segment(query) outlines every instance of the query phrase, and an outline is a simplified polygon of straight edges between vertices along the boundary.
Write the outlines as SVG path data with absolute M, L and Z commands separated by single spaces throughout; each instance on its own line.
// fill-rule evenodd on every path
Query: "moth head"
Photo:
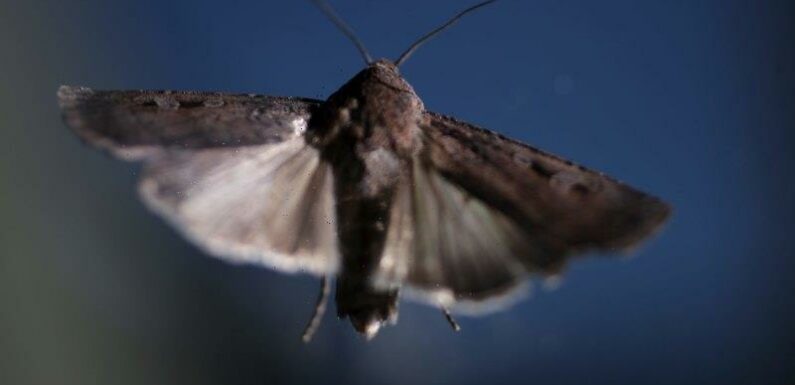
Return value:
M 388 73 L 393 73 L 399 75 L 399 69 L 397 65 L 396 65 L 390 60 L 386 58 L 382 58 L 375 61 L 367 66 L 379 71 L 384 71 Z
M 417 97 L 412 87 L 400 74 L 399 67 L 389 59 L 381 58 L 371 63 L 363 70 L 359 73 L 365 78 L 383 84 L 390 88 L 408 93 L 415 97 Z

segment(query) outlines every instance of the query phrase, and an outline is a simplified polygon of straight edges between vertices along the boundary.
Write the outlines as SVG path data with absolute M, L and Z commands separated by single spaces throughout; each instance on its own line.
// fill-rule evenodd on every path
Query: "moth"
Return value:
M 302 272 L 321 277 L 321 292 L 314 314 L 302 337 L 308 341 L 320 323 L 330 291 L 330 280 L 335 278 L 337 314 L 369 339 L 384 325 L 396 323 L 401 290 L 442 310 L 453 327 L 459 329 L 448 309 L 480 314 L 506 306 L 521 293 L 529 278 L 557 276 L 572 256 L 588 251 L 620 251 L 630 248 L 654 232 L 670 215 L 667 203 L 606 176 L 494 132 L 425 109 L 423 103 L 397 68 L 423 43 L 490 0 L 471 6 L 416 42 L 396 60 L 373 60 L 357 37 L 326 2 L 316 1 L 322 11 L 355 43 L 367 66 L 325 100 L 245 94 L 157 91 L 97 91 L 83 87 L 61 86 L 57 95 L 65 123 L 86 142 L 124 160 L 145 162 L 138 190 L 144 203 L 206 252 L 229 261 L 262 265 L 287 273 Z

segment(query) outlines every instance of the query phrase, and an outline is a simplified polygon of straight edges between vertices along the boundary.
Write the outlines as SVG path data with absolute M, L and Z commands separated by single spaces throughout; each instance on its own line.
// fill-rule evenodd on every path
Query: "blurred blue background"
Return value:
M 363 66 L 353 46 L 307 1 L 211 0 L 171 1 L 30 0 L 0 2 L 0 296 L 0 384 L 175 383 L 207 384 L 334 383 L 359 384 L 480 384 L 488 382 L 555 384 L 786 384 L 795 383 L 795 290 L 793 140 L 795 97 L 795 3 L 788 1 L 503 0 L 474 14 L 418 51 L 402 69 L 429 109 L 484 126 L 602 171 L 670 201 L 676 210 L 666 229 L 629 259 L 593 258 L 572 263 L 559 290 L 536 290 L 530 300 L 486 318 L 459 318 L 464 331 L 453 334 L 437 310 L 403 301 L 400 322 L 367 344 L 330 313 L 312 344 L 304 347 L 298 338 L 314 302 L 318 283 L 310 277 L 284 275 L 261 268 L 234 266 L 206 257 L 145 209 L 135 196 L 136 165 L 119 162 L 82 145 L 62 124 L 54 95 L 60 84 L 84 85 L 100 89 L 155 88 L 232 91 L 325 98 Z M 432 1 L 337 0 L 332 2 L 376 57 L 396 57 L 413 40 L 474 1 Z

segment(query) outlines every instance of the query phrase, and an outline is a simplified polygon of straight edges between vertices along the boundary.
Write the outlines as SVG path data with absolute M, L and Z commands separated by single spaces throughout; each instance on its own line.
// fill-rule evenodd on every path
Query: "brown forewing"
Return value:
M 311 112 L 320 102 L 308 99 L 254 95 L 196 92 L 154 91 L 97 91 L 82 87 L 62 86 L 58 92 L 59 103 L 62 109 L 65 122 L 83 139 L 94 145 L 126 158 L 134 158 L 145 156 L 148 150 L 175 148 L 192 149 L 276 143 L 296 135 L 296 129 L 306 125 Z
M 524 229 L 527 237 L 549 248 L 550 260 L 524 261 L 531 267 L 537 266 L 540 270 L 554 269 L 564 262 L 562 258 L 569 253 L 588 249 L 619 250 L 631 247 L 657 229 L 669 215 L 670 207 L 662 201 L 601 174 L 495 133 L 442 115 L 427 113 L 428 125 L 424 129 L 426 146 L 425 159 L 447 179 L 460 186 L 468 192 L 511 218 Z

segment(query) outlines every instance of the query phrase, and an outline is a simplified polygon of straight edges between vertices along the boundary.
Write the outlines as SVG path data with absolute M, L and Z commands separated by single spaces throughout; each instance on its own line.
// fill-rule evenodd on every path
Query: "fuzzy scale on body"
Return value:
M 390 209 L 397 184 L 410 181 L 409 171 L 414 158 L 420 153 L 422 144 L 420 126 L 425 118 L 423 104 L 412 88 L 398 73 L 397 67 L 387 60 L 378 60 L 356 75 L 323 103 L 310 121 L 307 139 L 333 167 L 335 178 L 334 188 L 337 199 L 337 218 L 342 264 L 337 280 L 336 298 L 339 317 L 349 317 L 356 330 L 371 337 L 377 332 L 381 323 L 396 320 L 398 288 L 386 290 L 372 286 L 371 279 L 383 253 L 387 225 L 390 219 Z

